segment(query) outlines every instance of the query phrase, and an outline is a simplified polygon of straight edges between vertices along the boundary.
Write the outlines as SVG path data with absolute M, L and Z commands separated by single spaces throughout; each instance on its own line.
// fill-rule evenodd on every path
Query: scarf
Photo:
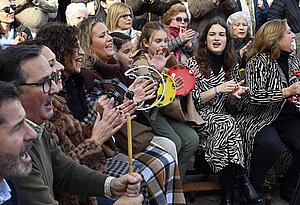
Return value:
M 168 38 L 169 42 L 172 39 L 177 37 L 178 35 L 179 37 L 180 29 L 181 28 L 168 25 L 165 25 L 165 26 L 170 32 L 170 34 Z M 176 61 L 181 62 L 181 54 L 180 49 L 179 49 L 175 51 L 173 55 L 174 55 L 174 57 L 178 60 Z

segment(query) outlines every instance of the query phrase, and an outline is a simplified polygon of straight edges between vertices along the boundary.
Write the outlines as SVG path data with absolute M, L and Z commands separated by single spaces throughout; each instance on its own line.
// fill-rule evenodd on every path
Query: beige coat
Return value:
M 56 13 L 58 9 L 58 0 L 34 0 L 30 1 L 26 0 L 11 0 L 12 4 L 16 4 L 17 8 L 16 9 L 16 19 L 18 19 L 24 26 L 28 27 L 31 31 L 31 32 L 36 33 L 42 26 L 48 22 L 49 17 L 49 13 Z

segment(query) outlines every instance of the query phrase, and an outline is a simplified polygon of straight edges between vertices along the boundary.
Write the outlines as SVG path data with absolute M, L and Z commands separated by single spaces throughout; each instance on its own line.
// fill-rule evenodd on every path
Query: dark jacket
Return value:
M 10 195 L 11 193 L 11 198 L 7 201 L 2 204 L 3 205 L 21 205 L 20 200 L 19 202 L 18 192 L 15 184 L 13 180 L 14 179 L 9 178 L 5 178 L 5 180 L 9 186 L 11 190 Z
M 267 21 L 267 17 L 269 9 L 269 6 L 266 0 L 263 0 L 264 5 L 265 9 L 263 10 L 261 10 L 258 6 L 258 2 L 259 1 L 255 0 L 252 2 L 254 3 L 255 15 L 255 34 L 261 26 Z M 240 0 L 237 0 L 237 3 L 239 7 L 239 10 L 242 11 L 242 9 L 241 5 Z
M 64 80 L 64 90 L 63 90 L 58 94 L 61 96 L 65 98 L 67 102 L 67 105 L 70 110 L 72 114 L 77 120 L 82 121 L 84 118 L 88 113 L 88 109 L 85 96 L 84 82 L 84 78 L 79 74 L 71 74 L 65 82 Z
M 31 40 L 33 39 L 31 33 L 30 29 L 23 25 L 18 21 L 15 18 L 15 20 L 12 24 L 14 27 L 15 32 L 14 34 L 14 38 L 16 38 L 17 34 L 18 33 L 22 34 L 22 32 L 26 33 L 27 35 L 27 40 Z
M 149 21 L 158 21 L 160 16 L 162 15 L 162 11 L 165 4 L 166 4 L 166 0 L 153 0 L 155 1 L 151 4 L 150 5 L 149 0 L 145 0 L 144 2 L 141 0 L 127 0 L 126 3 L 127 5 L 131 6 L 132 9 L 135 17 L 136 17 L 137 21 L 133 23 L 136 24 L 132 27 L 137 30 L 141 30 L 145 23 Z M 149 18 L 150 15 L 150 20 Z
M 215 5 L 212 1 L 213 0 L 188 0 L 188 4 L 189 10 L 191 14 L 191 18 L 190 27 L 201 34 L 202 31 L 205 27 L 208 22 L 213 18 L 217 16 L 221 17 L 226 21 L 229 16 L 235 12 L 238 11 L 238 6 L 235 0 L 221 0 L 219 4 Z
M 295 33 L 299 33 L 300 31 L 300 10 L 298 5 L 296 1 L 294 0 L 274 0 L 269 10 L 267 18 L 268 21 L 274 19 L 287 19 L 288 24 L 293 32 Z

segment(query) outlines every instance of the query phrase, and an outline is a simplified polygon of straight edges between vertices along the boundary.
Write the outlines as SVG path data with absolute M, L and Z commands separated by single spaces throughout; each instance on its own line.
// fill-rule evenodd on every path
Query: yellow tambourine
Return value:
M 167 105 L 171 103 L 174 99 L 176 95 L 176 84 L 175 82 L 171 77 L 166 74 L 161 74 L 164 80 L 165 84 L 165 92 L 164 92 L 162 100 L 155 106 L 158 107 L 162 107 Z M 163 84 L 160 84 L 158 89 L 157 92 L 157 96 L 156 101 L 161 98 L 162 93 L 163 89 Z

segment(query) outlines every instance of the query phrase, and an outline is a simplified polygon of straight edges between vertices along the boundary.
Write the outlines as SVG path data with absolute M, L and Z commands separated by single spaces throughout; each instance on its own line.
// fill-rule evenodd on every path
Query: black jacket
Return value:
M 295 1 L 297 0 L 274 0 L 269 10 L 267 19 L 268 21 L 274 19 L 287 19 L 288 24 L 293 32 L 295 33 L 299 33 L 300 31 L 300 10 L 297 2 Z

